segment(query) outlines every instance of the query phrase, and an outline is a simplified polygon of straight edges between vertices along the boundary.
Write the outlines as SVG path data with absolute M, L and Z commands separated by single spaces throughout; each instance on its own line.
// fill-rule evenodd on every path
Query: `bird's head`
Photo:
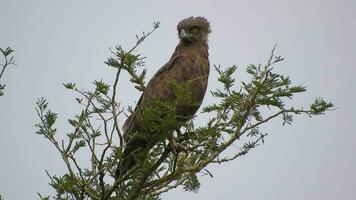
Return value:
M 211 32 L 209 22 L 203 17 L 190 17 L 185 19 L 178 23 L 177 28 L 179 37 L 182 42 L 189 43 L 202 42 L 206 42 L 207 40 L 208 34 Z

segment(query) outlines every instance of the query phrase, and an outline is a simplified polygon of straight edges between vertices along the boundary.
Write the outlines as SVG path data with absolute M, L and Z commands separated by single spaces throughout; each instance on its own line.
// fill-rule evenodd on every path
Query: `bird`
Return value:
M 190 95 L 191 105 L 178 105 L 174 111 L 179 121 L 184 123 L 193 118 L 201 105 L 207 89 L 209 72 L 210 71 L 209 56 L 208 35 L 211 33 L 210 24 L 206 18 L 200 16 L 196 18 L 192 16 L 182 20 L 178 23 L 177 27 L 179 42 L 169 61 L 159 69 L 148 83 L 137 104 L 135 109 L 132 114 L 128 117 L 124 123 L 123 128 L 125 143 L 122 158 L 119 162 L 116 172 L 116 176 L 121 176 L 125 174 L 137 164 L 139 160 L 144 160 L 148 152 L 159 141 L 149 138 L 155 138 L 155 132 L 144 133 L 149 137 L 140 137 L 136 135 L 141 132 L 147 131 L 139 119 L 147 109 L 152 108 L 149 102 L 156 101 L 164 102 L 167 101 L 172 101 L 176 98 L 176 94 L 172 87 L 172 82 L 179 84 L 189 84 L 187 91 Z M 168 127 L 173 131 L 180 127 Z M 173 137 L 167 131 L 167 138 Z

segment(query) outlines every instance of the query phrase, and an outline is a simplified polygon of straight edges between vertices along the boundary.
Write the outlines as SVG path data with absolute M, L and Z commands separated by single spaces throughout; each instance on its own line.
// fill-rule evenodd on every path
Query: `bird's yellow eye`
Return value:
M 198 31 L 199 30 L 195 27 L 191 28 L 191 30 L 192 33 L 197 33 Z

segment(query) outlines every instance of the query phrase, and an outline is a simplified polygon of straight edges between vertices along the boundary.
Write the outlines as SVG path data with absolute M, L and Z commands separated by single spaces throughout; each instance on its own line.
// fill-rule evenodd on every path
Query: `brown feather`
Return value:
M 183 40 L 182 38 L 171 58 L 164 66 L 159 69 L 149 82 L 136 107 L 134 112 L 125 122 L 123 127 L 126 146 L 124 151 L 123 160 L 119 165 L 117 173 L 122 175 L 126 173 L 132 166 L 136 164 L 135 157 L 135 151 L 146 151 L 146 154 L 153 145 L 148 141 L 134 137 L 133 133 L 143 131 L 143 127 L 138 124 L 137 116 L 150 106 L 150 100 L 170 101 L 174 100 L 175 96 L 174 92 L 170 86 L 170 82 L 183 83 L 190 83 L 189 91 L 191 94 L 191 100 L 196 103 L 189 106 L 178 106 L 176 113 L 177 116 L 182 116 L 183 122 L 191 119 L 199 108 L 205 94 L 208 82 L 209 68 L 207 36 L 210 32 L 209 22 L 204 17 L 191 17 L 181 21 L 177 26 L 179 35 L 182 29 L 189 31 L 190 27 L 198 27 L 200 28 L 199 32 L 194 35 L 191 33 L 192 40 Z

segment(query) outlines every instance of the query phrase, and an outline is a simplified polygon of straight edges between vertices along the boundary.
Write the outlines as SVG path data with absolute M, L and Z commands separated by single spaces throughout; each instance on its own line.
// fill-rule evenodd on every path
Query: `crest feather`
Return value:
M 208 20 L 205 18 L 200 16 L 196 17 L 191 16 L 191 17 L 184 19 L 178 23 L 177 28 L 179 30 L 189 27 L 197 26 L 203 29 L 204 30 L 208 33 L 212 32 L 211 31 L 210 28 L 210 24 Z

